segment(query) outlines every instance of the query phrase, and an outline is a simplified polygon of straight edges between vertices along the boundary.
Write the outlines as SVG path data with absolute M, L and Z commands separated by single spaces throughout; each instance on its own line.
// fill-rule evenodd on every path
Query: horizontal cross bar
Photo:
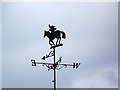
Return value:
M 78 68 L 79 67 L 81 63 L 77 63 L 69 64 L 59 64 L 57 61 L 54 65 L 54 63 L 48 63 L 36 62 L 35 60 L 31 60 L 32 64 L 32 66 L 36 66 L 36 64 L 40 64 L 48 66 L 47 67 L 51 66 L 52 68 L 50 69 L 53 69 L 54 66 L 56 68 L 58 66 L 65 66 L 65 67 L 69 66 L 73 66 L 73 68 Z

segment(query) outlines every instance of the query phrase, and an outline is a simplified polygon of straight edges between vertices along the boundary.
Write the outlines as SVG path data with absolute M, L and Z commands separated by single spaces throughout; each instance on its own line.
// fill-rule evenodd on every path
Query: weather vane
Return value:
M 47 36 L 49 40 L 49 45 L 51 46 L 50 49 L 54 49 L 40 59 L 45 60 L 50 57 L 53 57 L 54 61 L 53 63 L 49 63 L 37 62 L 35 60 L 31 60 L 32 64 L 32 66 L 36 66 L 38 64 L 42 64 L 40 65 L 45 66 L 48 68 L 48 72 L 50 70 L 52 70 L 54 71 L 54 80 L 52 81 L 54 84 L 54 90 L 56 90 L 56 70 L 59 70 L 63 68 L 64 67 L 72 66 L 74 68 L 78 68 L 79 67 L 81 63 L 66 64 L 62 64 L 61 61 L 62 57 L 61 56 L 57 62 L 56 59 L 55 54 L 56 56 L 55 51 L 55 49 L 58 47 L 63 46 L 62 42 L 61 44 L 61 38 L 65 39 L 66 37 L 66 36 L 65 32 L 58 30 L 57 31 L 57 27 L 56 29 L 55 26 L 49 24 L 48 27 L 49 25 L 49 30 L 48 31 L 44 31 L 44 38 Z M 53 40 L 56 38 L 56 40 L 57 38 L 56 45 Z

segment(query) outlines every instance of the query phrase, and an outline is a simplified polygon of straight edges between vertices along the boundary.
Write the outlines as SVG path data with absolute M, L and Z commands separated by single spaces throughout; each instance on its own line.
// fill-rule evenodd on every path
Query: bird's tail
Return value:
M 62 36 L 62 38 L 65 39 L 66 38 L 66 34 L 62 31 L 61 30 Z

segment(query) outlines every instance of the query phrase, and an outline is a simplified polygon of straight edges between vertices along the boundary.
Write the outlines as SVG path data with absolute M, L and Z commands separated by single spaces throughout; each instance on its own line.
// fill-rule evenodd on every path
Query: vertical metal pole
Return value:
M 54 90 L 56 90 L 56 71 L 55 58 L 55 48 L 53 48 L 54 56 Z

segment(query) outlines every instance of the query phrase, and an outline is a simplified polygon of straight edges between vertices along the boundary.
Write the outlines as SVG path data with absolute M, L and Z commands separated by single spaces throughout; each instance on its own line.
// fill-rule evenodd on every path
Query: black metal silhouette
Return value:
M 57 28 L 54 28 L 56 27 L 52 25 L 52 27 L 50 24 L 48 25 L 50 29 L 49 30 L 53 35 L 54 33 L 55 32 Z
M 60 43 L 61 37 L 60 37 L 60 33 L 64 34 L 63 35 L 62 38 L 64 38 L 65 40 L 66 37 L 64 32 L 62 31 L 56 30 L 55 26 L 51 26 L 49 25 L 50 28 L 49 31 L 45 31 L 44 36 L 45 37 L 46 35 L 49 39 L 49 44 L 51 45 L 51 48 L 49 48 L 54 50 L 52 51 L 50 51 L 49 54 L 46 55 L 41 58 L 43 60 L 47 59 L 48 58 L 53 56 L 54 60 L 54 62 L 53 63 L 49 63 L 37 62 L 35 60 L 31 60 L 32 64 L 32 66 L 36 66 L 37 64 L 41 64 L 42 66 L 46 66 L 48 69 L 49 72 L 51 69 L 54 71 L 54 80 L 51 82 L 54 82 L 54 90 L 56 90 L 56 70 L 59 70 L 63 68 L 63 67 L 67 68 L 65 67 L 71 66 L 72 66 L 72 67 L 77 69 L 80 65 L 81 63 L 66 64 L 61 64 L 61 60 L 62 58 L 61 56 L 57 62 L 56 61 L 56 56 L 55 58 L 56 53 L 55 55 L 55 50 L 58 46 L 59 47 L 64 45 Z M 54 38 L 57 38 L 56 46 L 53 41 Z M 53 44 L 54 45 L 50 44 L 50 43 L 51 41 Z M 59 39 L 59 44 L 57 44 L 57 43 Z
M 46 55 L 42 57 L 42 60 L 46 60 L 45 59 L 53 56 L 54 55 L 53 51 L 50 51 L 49 54 Z
M 66 38 L 66 34 L 62 31 L 58 30 L 56 30 L 55 26 L 51 26 L 49 25 L 50 28 L 49 31 L 44 31 L 44 39 L 46 35 L 49 39 L 49 43 L 51 46 L 55 46 L 54 42 L 52 41 L 56 38 L 57 38 L 56 45 L 60 45 L 61 43 L 60 44 L 61 39 L 61 35 L 62 33 L 62 38 L 65 39 Z M 51 41 L 52 43 L 53 44 L 50 43 Z M 59 43 L 58 44 L 58 42 L 59 42 Z

